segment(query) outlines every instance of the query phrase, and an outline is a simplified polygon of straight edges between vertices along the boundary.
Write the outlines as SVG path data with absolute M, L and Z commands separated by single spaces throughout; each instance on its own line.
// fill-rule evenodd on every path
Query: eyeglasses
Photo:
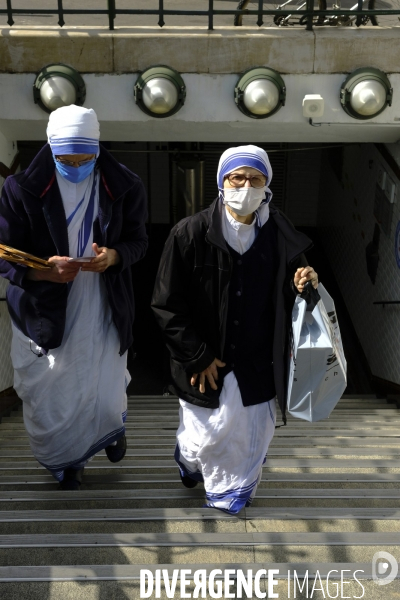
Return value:
M 260 175 L 254 175 L 250 177 L 246 177 L 246 176 L 242 174 L 233 173 L 229 175 L 228 174 L 227 178 L 231 186 L 236 187 L 244 187 L 246 182 L 249 181 L 251 186 L 255 188 L 260 188 L 265 186 L 267 182 L 267 177 Z
M 73 161 L 69 161 L 56 156 L 55 159 L 58 162 L 66 166 L 74 167 L 76 168 L 82 166 L 91 162 L 94 160 L 94 157 L 80 161 L 75 162 Z

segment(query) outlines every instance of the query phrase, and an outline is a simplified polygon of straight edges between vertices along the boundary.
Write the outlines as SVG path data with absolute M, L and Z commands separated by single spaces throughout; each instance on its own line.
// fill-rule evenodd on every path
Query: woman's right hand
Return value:
M 215 358 L 209 367 L 200 373 L 194 373 L 192 377 L 190 382 L 192 386 L 195 386 L 198 376 L 199 378 L 199 389 L 200 393 L 205 393 L 205 383 L 207 378 L 209 385 L 213 390 L 217 390 L 218 370 L 217 368 L 221 368 L 225 366 L 226 363 L 222 362 L 217 358 Z
M 81 268 L 81 264 L 79 263 L 68 262 L 69 257 L 54 256 L 47 259 L 52 265 L 51 270 L 38 270 L 31 268 L 29 268 L 26 278 L 32 281 L 48 281 L 58 283 L 67 283 L 73 281 Z

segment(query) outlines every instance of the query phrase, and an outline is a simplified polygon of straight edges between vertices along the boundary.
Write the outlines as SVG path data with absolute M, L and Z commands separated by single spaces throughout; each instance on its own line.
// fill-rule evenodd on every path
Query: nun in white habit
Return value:
M 136 259 L 142 256 L 147 245 L 142 233 L 138 234 L 138 220 L 143 230 L 146 210 L 142 208 L 145 200 L 140 179 L 108 157 L 111 167 L 101 170 L 96 162 L 100 152 L 108 152 L 99 146 L 99 124 L 94 110 L 71 105 L 54 111 L 50 116 L 47 134 L 56 169 L 52 185 L 57 184 L 64 210 L 68 239 L 69 256 L 55 256 L 48 258 L 53 265 L 51 273 L 29 270 L 25 277 L 33 282 L 45 277 L 51 282 L 64 284 L 67 294 L 64 331 L 61 346 L 44 349 L 23 333 L 16 323 L 11 324 L 13 333 L 11 356 L 15 372 L 15 388 L 23 403 L 25 424 L 33 453 L 37 460 L 51 472 L 64 489 L 79 489 L 83 467 L 96 453 L 105 448 L 109 461 L 118 462 L 126 453 L 125 424 L 127 409 L 126 388 L 130 380 L 127 364 L 127 351 L 122 348 L 121 336 L 116 325 L 118 300 L 112 297 L 112 288 L 117 286 L 118 278 L 130 276 L 130 264 L 133 260 L 133 229 L 140 240 L 140 251 L 135 248 Z M 130 208 L 121 208 L 114 197 L 112 218 L 105 228 L 109 239 L 118 239 L 113 249 L 93 243 L 94 223 L 99 221 L 99 188 L 102 184 L 109 194 L 112 182 L 106 180 L 108 171 L 114 179 L 118 177 L 118 167 L 133 187 L 118 202 L 130 201 Z M 129 241 L 123 241 L 123 233 L 114 233 L 122 228 L 117 214 L 124 212 L 126 222 L 133 211 L 132 189 L 138 189 L 136 199 L 141 208 L 141 217 L 133 217 Z M 104 271 L 115 272 L 107 289 Z M 104 195 L 110 203 L 107 193 L 103 190 Z
M 220 158 L 217 176 L 219 195 L 209 208 L 183 220 L 174 227 L 164 248 L 152 300 L 152 306 L 171 354 L 171 390 L 180 398 L 179 423 L 175 456 L 183 485 L 191 489 L 200 481 L 204 482 L 207 507 L 214 507 L 234 515 L 252 503 L 275 429 L 277 397 L 284 420 L 286 405 L 286 365 L 288 361 L 288 321 L 297 291 L 301 293 L 307 280 L 318 283 L 317 274 L 306 262 L 303 253 L 312 244 L 308 238 L 295 230 L 283 214 L 270 204 L 272 169 L 267 154 L 262 148 L 249 145 L 230 148 Z
M 184 483 L 190 488 L 190 477 L 194 482 L 199 479 L 204 481 L 208 507 L 214 507 L 235 514 L 245 506 L 249 506 L 254 498 L 266 459 L 268 448 L 275 432 L 276 412 L 275 397 L 267 397 L 264 402 L 249 406 L 244 406 L 235 370 L 226 368 L 226 363 L 220 362 L 221 368 L 226 372 L 219 400 L 219 407 L 211 411 L 205 408 L 194 406 L 180 399 L 180 425 L 177 432 L 177 445 L 175 454 Z M 269 203 L 273 195 L 268 186 L 272 178 L 272 168 L 267 154 L 253 145 L 226 151 L 220 159 L 217 177 L 220 193 L 220 201 L 228 208 L 222 211 L 222 235 L 229 247 L 240 256 L 244 255 L 251 247 L 261 229 L 269 220 Z M 229 186 L 228 175 L 233 172 L 239 178 L 246 167 L 250 181 L 243 197 L 237 188 Z M 247 222 L 238 220 L 232 215 L 251 215 Z M 258 176 L 261 182 L 259 187 L 252 187 Z M 224 190 L 224 179 L 228 185 Z M 228 196 L 226 189 L 233 192 Z

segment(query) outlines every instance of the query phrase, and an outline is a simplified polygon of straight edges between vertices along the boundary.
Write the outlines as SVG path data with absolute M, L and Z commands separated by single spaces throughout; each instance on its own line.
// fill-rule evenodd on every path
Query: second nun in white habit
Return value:
M 183 486 L 194 487 L 200 481 L 204 482 L 207 507 L 214 507 L 233 514 L 250 505 L 255 495 L 269 446 L 274 434 L 276 418 L 276 397 L 285 420 L 290 317 L 296 294 L 301 293 L 307 280 L 317 285 L 317 274 L 307 263 L 303 253 L 312 243 L 306 236 L 296 231 L 290 222 L 271 203 L 272 168 L 266 152 L 258 147 L 250 145 L 231 148 L 221 155 L 217 176 L 219 195 L 209 208 L 179 222 L 172 230 L 163 252 L 153 296 L 152 305 L 171 355 L 171 390 L 180 397 L 179 423 L 175 456 Z

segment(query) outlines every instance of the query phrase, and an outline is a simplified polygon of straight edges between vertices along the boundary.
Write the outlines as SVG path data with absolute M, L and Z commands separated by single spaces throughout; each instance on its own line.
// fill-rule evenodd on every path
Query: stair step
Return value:
M 329 470 L 330 469 L 378 469 L 387 468 L 400 470 L 400 464 L 396 461 L 391 460 L 351 458 L 347 459 L 338 459 L 324 458 L 314 459 L 289 457 L 288 459 L 268 459 L 264 466 L 264 470 L 271 469 L 284 469 L 313 468 Z M 141 469 L 177 469 L 176 462 L 172 459 L 170 460 L 139 460 L 133 461 L 125 460 L 112 465 L 107 461 L 96 460 L 91 462 L 85 467 L 85 471 L 94 470 L 118 470 Z M 28 462 L 16 461 L 12 463 L 0 462 L 0 473 L 3 471 L 24 471 L 39 470 L 44 468 L 34 459 Z
M 155 573 L 156 569 L 167 570 L 170 578 L 175 570 L 190 569 L 192 573 L 203 568 L 208 576 L 215 568 L 215 564 L 204 563 L 190 564 L 147 564 L 127 565 L 41 566 L 29 567 L 0 567 L 0 582 L 43 581 L 91 581 L 112 580 L 116 581 L 129 580 L 138 580 L 140 576 L 140 571 L 145 569 Z M 372 567 L 371 562 L 365 563 L 350 563 L 346 562 L 340 563 L 335 562 L 329 563 L 276 563 L 269 565 L 262 563 L 249 563 L 221 563 L 217 565 L 220 570 L 230 569 L 236 571 L 242 571 L 246 574 L 249 568 L 254 574 L 258 571 L 268 568 L 276 569 L 279 573 L 275 574 L 275 579 L 288 579 L 288 570 L 292 576 L 295 571 L 299 580 L 303 579 L 308 571 L 308 580 L 315 578 L 317 570 L 321 578 L 326 579 L 329 572 L 331 579 L 341 579 L 341 570 L 345 571 L 350 574 L 357 572 L 357 579 L 372 579 Z M 363 593 L 359 587 L 358 592 Z
M 4 492 L 0 491 L 0 502 L 25 502 L 53 500 L 67 500 L 71 502 L 81 502 L 85 500 L 103 500 L 167 499 L 204 498 L 204 488 L 187 489 L 182 487 L 175 489 L 164 489 L 114 490 L 81 490 L 76 494 L 61 490 Z M 400 499 L 400 489 L 394 489 L 365 488 L 351 489 L 333 489 L 313 488 L 303 489 L 267 488 L 260 487 L 257 492 L 257 498 L 272 499 L 276 498 L 297 499 L 376 499 Z
M 400 448 L 400 439 L 395 437 L 391 438 L 369 437 L 367 438 L 347 438 L 345 444 L 345 448 L 374 448 L 387 447 Z M 142 438 L 127 436 L 128 444 L 135 448 L 146 447 L 153 448 L 162 447 L 169 451 L 174 451 L 176 443 L 176 439 L 169 436 L 165 438 L 160 437 L 149 441 L 148 437 Z M 340 438 L 318 439 L 298 438 L 296 441 L 296 447 L 314 448 L 337 447 L 343 448 L 344 444 L 344 440 Z M 7 442 L 0 442 L 0 448 L 8 449 L 13 448 L 26 451 L 30 450 L 28 440 L 19 440 L 11 437 Z M 283 437 L 274 437 L 272 442 L 269 447 L 269 451 L 276 448 L 288 448 L 293 449 L 293 438 L 287 440 Z M 5 456 L 5 452 L 1 452 L 1 456 Z
M 214 569 L 280 569 L 281 585 L 287 585 L 287 571 L 296 569 L 300 580 L 308 569 L 310 578 L 319 570 L 322 578 L 332 571 L 330 578 L 340 577 L 340 569 L 359 570 L 374 599 L 377 588 L 372 578 L 371 561 L 375 552 L 382 548 L 396 555 L 400 537 L 400 412 L 393 404 L 373 396 L 351 394 L 343 397 L 329 419 L 314 424 L 288 416 L 288 426 L 276 430 L 254 503 L 235 517 L 214 509 L 202 508 L 205 492 L 202 483 L 195 490 L 182 487 L 173 455 L 178 417 L 179 400 L 174 396 L 129 397 L 126 430 L 128 442 L 127 456 L 120 464 L 110 464 L 103 451 L 86 466 L 82 488 L 79 492 L 61 491 L 58 483 L 32 456 L 22 418 L 22 407 L 1 421 L 0 432 L 0 564 L 0 578 L 3 598 L 25 595 L 31 600 L 50 598 L 46 582 L 52 582 L 52 598 L 77 598 L 86 594 L 81 582 L 98 582 L 97 596 L 138 599 L 140 570 L 165 569 L 171 578 L 174 569 L 205 569 L 208 574 Z M 354 596 L 361 596 L 359 585 Z
M 392 435 L 396 435 L 396 431 L 398 437 L 400 421 L 400 416 L 399 419 L 389 418 L 386 422 L 382 419 L 378 419 L 374 421 L 362 421 L 358 419 L 356 423 L 348 420 L 336 423 L 331 419 L 314 423 L 301 422 L 292 426 L 290 423 L 284 427 L 279 427 L 275 433 L 276 438 L 277 437 L 301 434 L 311 435 L 309 431 L 315 431 L 315 435 L 324 435 L 326 431 L 334 432 L 338 436 L 348 435 L 350 433 L 365 432 L 369 435 L 375 432 L 379 435 L 383 435 L 386 430 Z M 155 429 L 153 421 L 143 422 L 139 423 L 135 419 L 133 423 L 129 422 L 125 423 L 125 429 L 128 437 L 157 437 L 161 436 L 166 437 L 171 436 L 175 437 L 176 431 L 178 427 L 178 420 L 172 424 L 162 421 L 162 428 L 159 424 Z M 28 441 L 28 436 L 22 422 L 20 423 L 4 423 L 1 427 L 1 437 L 15 437 L 22 438 Z
M 293 448 L 293 443 L 290 447 L 284 448 L 276 448 L 271 445 L 268 450 L 268 457 L 280 456 L 295 457 L 331 457 L 346 456 L 359 457 L 361 461 L 368 457 L 400 457 L 400 444 L 395 448 L 382 448 L 380 449 L 375 447 L 368 451 L 364 448 L 344 448 L 342 447 L 334 449 L 328 448 Z M 132 449 L 128 449 L 125 456 L 125 461 L 130 458 L 139 457 L 170 457 L 174 455 L 175 443 L 168 447 L 159 449 L 155 448 Z M 33 457 L 31 450 L 15 450 L 14 448 L 10 450 L 2 450 L 0 460 L 13 458 L 25 458 L 32 459 Z M 95 461 L 97 466 L 98 460 L 107 461 L 106 451 L 102 450 L 96 456 Z
M 151 547 L 160 546 L 164 547 L 217 546 L 250 546 L 273 545 L 304 546 L 308 545 L 321 546 L 397 546 L 399 541 L 399 533 L 373 532 L 353 532 L 349 533 L 325 532 L 293 532 L 272 532 L 236 533 L 151 533 L 85 534 L 40 534 L 0 535 L 0 549 L 11 548 L 59 548 L 82 547 Z
M 49 521 L 53 522 L 70 521 L 153 521 L 178 520 L 182 521 L 193 520 L 253 520 L 257 519 L 268 520 L 281 520 L 304 519 L 312 520 L 329 519 L 400 520 L 400 509 L 388 508 L 300 508 L 296 507 L 280 508 L 271 507 L 265 508 L 250 507 L 242 511 L 237 517 L 212 508 L 169 508 L 121 509 L 117 511 L 113 509 L 53 510 L 38 510 L 0 511 L 0 522 L 28 522 Z
M 266 473 L 264 470 L 261 481 L 270 483 L 277 482 L 304 483 L 308 482 L 329 483 L 358 483 L 363 482 L 371 484 L 376 483 L 387 483 L 400 484 L 400 474 L 398 473 L 323 473 Z M 155 474 L 148 473 L 132 474 L 125 474 L 115 471 L 107 476 L 107 484 L 120 483 L 130 483 L 134 484 L 143 483 L 177 483 L 182 487 L 178 474 L 177 469 L 173 473 Z M 20 483 L 21 485 L 35 483 L 51 483 L 55 486 L 58 486 L 58 482 L 42 467 L 37 475 L 18 476 L 6 475 L 0 476 L 0 485 L 11 485 Z M 104 478 L 88 471 L 86 467 L 83 483 L 87 485 L 98 483 L 99 484 L 105 485 Z

